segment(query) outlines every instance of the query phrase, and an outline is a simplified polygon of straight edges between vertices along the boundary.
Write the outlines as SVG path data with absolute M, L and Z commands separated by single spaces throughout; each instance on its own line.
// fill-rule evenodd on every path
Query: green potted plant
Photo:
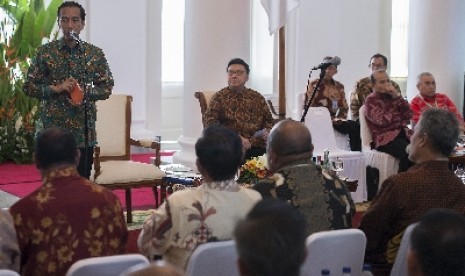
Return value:
M 34 144 L 35 126 L 37 122 L 36 112 L 38 105 L 38 101 L 25 95 L 22 88 L 29 64 L 30 58 L 34 56 L 38 47 L 51 38 L 56 39 L 58 32 L 53 32 L 56 22 L 56 10 L 63 0 L 52 0 L 46 8 L 43 0 L 0 0 L 0 8 L 7 16 L 0 21 L 0 163 L 8 160 L 12 160 L 17 163 L 31 163 Z

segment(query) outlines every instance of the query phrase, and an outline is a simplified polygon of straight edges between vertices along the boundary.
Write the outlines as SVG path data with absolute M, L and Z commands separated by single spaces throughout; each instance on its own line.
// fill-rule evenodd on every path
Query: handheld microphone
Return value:
M 82 41 L 79 39 L 79 35 L 73 30 L 69 32 L 69 36 L 74 40 L 79 43 Z
M 324 70 L 328 68 L 329 66 L 333 65 L 337 66 L 340 65 L 341 61 L 341 58 L 337 56 L 335 56 L 329 61 L 327 61 L 322 63 L 317 66 L 314 67 L 310 70 L 316 70 L 320 69 Z

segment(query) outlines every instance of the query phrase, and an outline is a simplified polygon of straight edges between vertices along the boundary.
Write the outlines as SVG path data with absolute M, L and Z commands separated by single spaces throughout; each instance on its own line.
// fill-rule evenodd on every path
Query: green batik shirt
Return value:
M 67 47 L 63 38 L 38 47 L 37 56 L 32 59 L 23 88 L 25 93 L 29 96 L 40 100 L 39 115 L 40 121 L 37 125 L 37 131 L 53 126 L 67 129 L 71 131 L 75 138 L 79 148 L 85 147 L 85 107 L 84 102 L 77 106 L 71 104 L 69 93 L 54 93 L 50 86 L 59 84 L 69 77 L 73 77 L 78 81 L 81 88 L 88 87 L 86 92 L 87 104 L 88 146 L 96 145 L 96 134 L 95 130 L 96 112 L 95 101 L 107 99 L 111 94 L 114 82 L 106 57 L 101 49 L 91 44 L 84 42 L 78 44 L 73 48 Z

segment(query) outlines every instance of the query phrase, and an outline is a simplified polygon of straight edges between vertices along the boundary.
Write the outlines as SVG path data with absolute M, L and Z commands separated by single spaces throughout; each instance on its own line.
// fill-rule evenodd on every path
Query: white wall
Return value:
M 161 0 L 104 0 L 94 1 L 87 0 L 82 1 L 87 10 L 88 16 L 85 38 L 105 50 L 115 78 L 115 93 L 125 92 L 134 95 L 133 120 L 141 135 L 162 135 L 164 140 L 177 140 L 182 133 L 183 121 L 183 87 L 178 85 L 161 86 L 161 30 Z M 345 85 L 347 99 L 355 83 L 359 78 L 369 75 L 370 71 L 368 67 L 369 59 L 373 54 L 379 52 L 389 57 L 390 48 L 391 0 L 302 0 L 299 7 L 292 13 L 286 28 L 286 65 L 287 117 L 294 116 L 295 94 L 305 91 L 310 69 L 321 62 L 322 58 L 327 55 L 338 55 L 342 60 L 338 74 L 334 77 Z M 211 30 L 206 30 L 214 41 L 215 32 L 228 32 L 228 29 L 222 29 L 212 26 Z M 231 42 L 216 41 L 218 48 L 230 46 Z M 191 120 L 200 120 L 200 113 L 185 117 Z M 320 71 L 315 71 L 311 78 L 316 78 Z M 208 82 L 226 83 L 223 79 Z M 250 83 L 254 83 L 252 74 Z M 149 131 L 142 131 L 144 127 Z

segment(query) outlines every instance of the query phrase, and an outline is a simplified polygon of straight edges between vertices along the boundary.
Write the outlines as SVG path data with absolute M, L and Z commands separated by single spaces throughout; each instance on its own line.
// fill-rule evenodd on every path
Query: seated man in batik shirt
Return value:
M 256 91 L 245 87 L 245 83 L 248 81 L 250 69 L 248 64 L 241 59 L 235 58 L 230 61 L 227 66 L 228 86 L 222 89 L 213 96 L 203 118 L 204 125 L 207 127 L 214 124 L 220 124 L 236 131 L 241 136 L 243 147 L 246 151 L 245 155 L 245 159 L 263 155 L 265 152 L 266 141 L 269 131 L 273 125 L 273 119 L 271 113 L 263 96 Z
M 276 197 L 288 202 L 303 213 L 307 221 L 307 233 L 311 234 L 319 231 L 352 228 L 352 217 L 355 213 L 355 205 L 345 184 L 336 176 L 334 172 L 323 169 L 312 162 L 313 150 L 311 135 L 307 127 L 299 122 L 290 120 L 283 120 L 274 126 L 268 138 L 267 149 L 267 163 L 270 171 L 274 173 L 271 177 L 260 181 L 253 187 L 265 197 Z
M 149 257 L 160 255 L 168 262 L 184 270 L 192 253 L 197 246 L 207 242 L 231 239 L 235 225 L 240 219 L 244 218 L 257 201 L 261 199 L 260 194 L 256 191 L 239 186 L 235 180 L 235 176 L 242 160 L 242 142 L 239 136 L 235 131 L 219 125 L 215 125 L 204 129 L 203 136 L 199 138 L 195 146 L 197 158 L 196 162 L 197 167 L 203 178 L 203 184 L 197 188 L 178 191 L 172 194 L 145 222 L 142 230 L 138 239 L 138 246 L 141 253 Z
M 41 174 L 43 185 L 17 202 L 9 209 L 13 218 L 21 254 L 21 275 L 65 275 L 71 265 L 81 259 L 92 257 L 123 254 L 125 249 L 128 234 L 122 209 L 118 197 L 108 189 L 94 183 L 79 175 L 77 169 L 80 154 L 76 141 L 70 131 L 53 127 L 45 130 L 37 137 L 35 148 L 35 163 Z
M 325 73 L 311 103 L 308 102 L 311 98 L 319 79 L 312 80 L 307 87 L 304 103 L 304 109 L 308 103 L 312 107 L 316 107 L 321 106 L 325 107 L 329 110 L 333 123 L 333 128 L 339 132 L 345 134 L 349 135 L 350 150 L 354 151 L 361 151 L 361 147 L 360 128 L 359 124 L 351 120 L 347 120 L 348 108 L 347 102 L 345 97 L 344 86 L 343 84 L 333 79 L 334 75 L 338 72 L 336 64 L 332 64 L 325 69 Z M 328 63 L 332 61 L 333 57 L 325 57 L 322 63 Z

